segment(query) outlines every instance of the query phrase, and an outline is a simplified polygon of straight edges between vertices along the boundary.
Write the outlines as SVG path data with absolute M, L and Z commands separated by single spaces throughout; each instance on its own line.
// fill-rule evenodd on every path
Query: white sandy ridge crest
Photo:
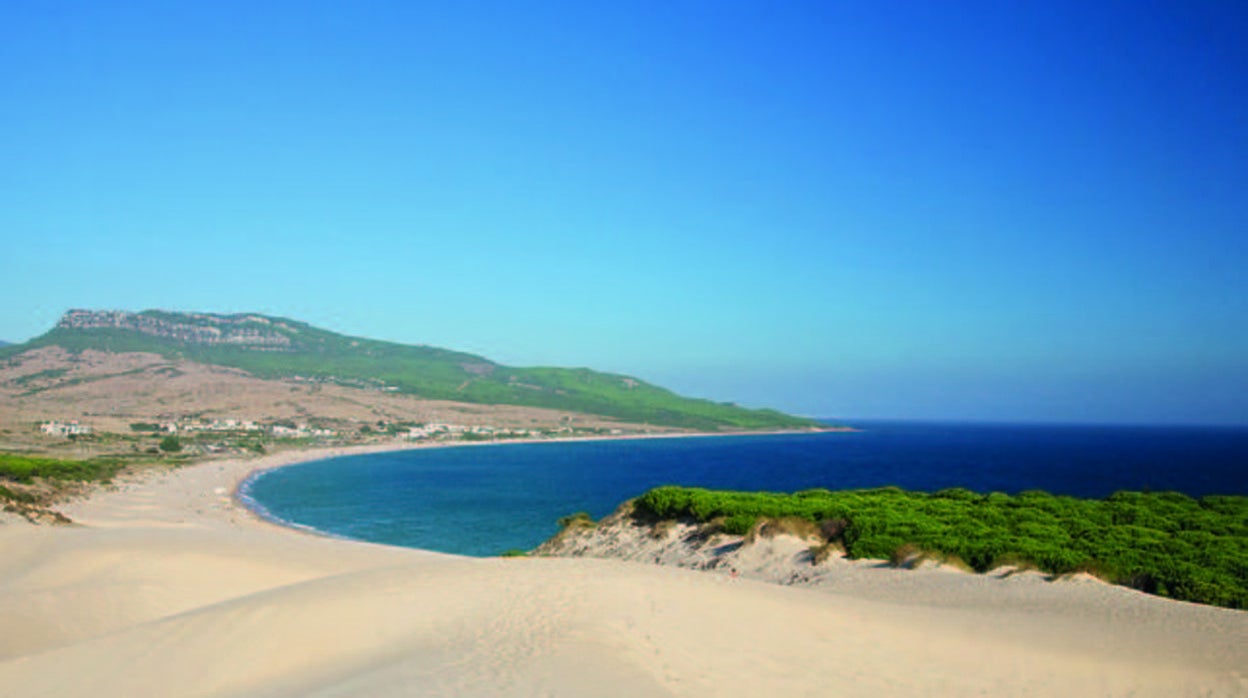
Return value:
M 822 590 L 799 589 L 672 568 L 595 559 L 473 559 L 306 535 L 260 522 L 228 496 L 247 471 L 292 460 L 279 455 L 272 460 L 212 462 L 120 486 L 67 508 L 78 527 L 0 526 L 0 696 L 677 695 L 1248 695 L 1242 672 L 1248 661 L 1248 617 L 1246 613 L 1173 602 L 1103 585 L 991 580 L 972 575 L 867 570 L 831 578 Z

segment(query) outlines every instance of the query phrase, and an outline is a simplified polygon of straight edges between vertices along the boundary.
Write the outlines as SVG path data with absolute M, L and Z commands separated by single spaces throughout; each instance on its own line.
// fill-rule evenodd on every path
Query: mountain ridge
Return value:
M 411 345 L 343 335 L 295 320 L 254 313 L 224 314 L 159 310 L 131 311 L 74 309 L 67 312 L 52 330 L 25 343 L 0 349 L 0 357 L 46 346 L 58 346 L 69 351 L 143 352 L 243 370 L 259 377 L 322 382 L 408 394 L 429 399 L 561 409 L 637 422 L 714 431 L 718 430 L 819 428 L 819 422 L 766 409 L 748 409 L 733 404 L 686 397 L 630 376 L 595 371 L 586 368 L 510 367 L 477 355 L 425 345 Z

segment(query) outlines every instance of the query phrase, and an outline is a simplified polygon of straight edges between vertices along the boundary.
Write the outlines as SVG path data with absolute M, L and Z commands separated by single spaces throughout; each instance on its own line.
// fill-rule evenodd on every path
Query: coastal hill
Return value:
M 88 352 L 116 355 L 155 355 L 169 361 L 234 370 L 254 379 L 283 381 L 325 388 L 336 387 L 459 403 L 518 406 L 594 415 L 624 422 L 701 430 L 731 430 L 815 428 L 819 423 L 772 410 L 745 409 L 736 405 L 684 397 L 636 378 L 584 369 L 509 367 L 479 356 L 430 346 L 400 344 L 342 335 L 297 321 L 251 313 L 227 315 L 189 312 L 70 310 L 48 334 L 0 350 L 0 360 L 12 361 L 32 352 L 60 349 L 72 357 Z M 63 385 L 66 371 L 54 366 L 24 380 L 32 390 L 49 390 Z M 185 369 L 169 369 L 169 375 Z

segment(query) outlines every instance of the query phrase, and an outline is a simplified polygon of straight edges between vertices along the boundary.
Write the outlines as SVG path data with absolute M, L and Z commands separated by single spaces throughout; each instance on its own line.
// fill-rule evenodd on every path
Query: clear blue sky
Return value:
M 11 0 L 0 5 L 0 338 L 19 342 L 46 331 L 70 307 L 268 312 L 352 334 L 474 351 L 514 365 L 587 366 L 633 374 L 690 394 L 822 416 L 1130 422 L 1248 423 L 1248 6 L 1242 2 L 722 2 L 590 3 L 47 2 Z

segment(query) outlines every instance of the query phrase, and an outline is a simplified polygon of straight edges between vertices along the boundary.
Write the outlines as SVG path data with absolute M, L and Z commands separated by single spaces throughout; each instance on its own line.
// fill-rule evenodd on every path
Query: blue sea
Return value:
M 626 500 L 662 483 L 744 490 L 793 491 L 819 487 L 833 489 L 893 486 L 930 491 L 953 486 L 1011 493 L 1034 489 L 1085 497 L 1103 497 L 1119 490 L 1173 490 L 1196 496 L 1211 494 L 1248 494 L 1248 428 L 1069 426 L 892 422 L 855 422 L 856 432 L 574 442 L 521 443 L 356 455 L 296 465 L 257 474 L 239 492 L 249 506 L 271 519 L 341 537 L 475 556 L 495 555 L 508 549 L 531 549 L 555 533 L 557 518 L 581 510 L 600 518 Z

